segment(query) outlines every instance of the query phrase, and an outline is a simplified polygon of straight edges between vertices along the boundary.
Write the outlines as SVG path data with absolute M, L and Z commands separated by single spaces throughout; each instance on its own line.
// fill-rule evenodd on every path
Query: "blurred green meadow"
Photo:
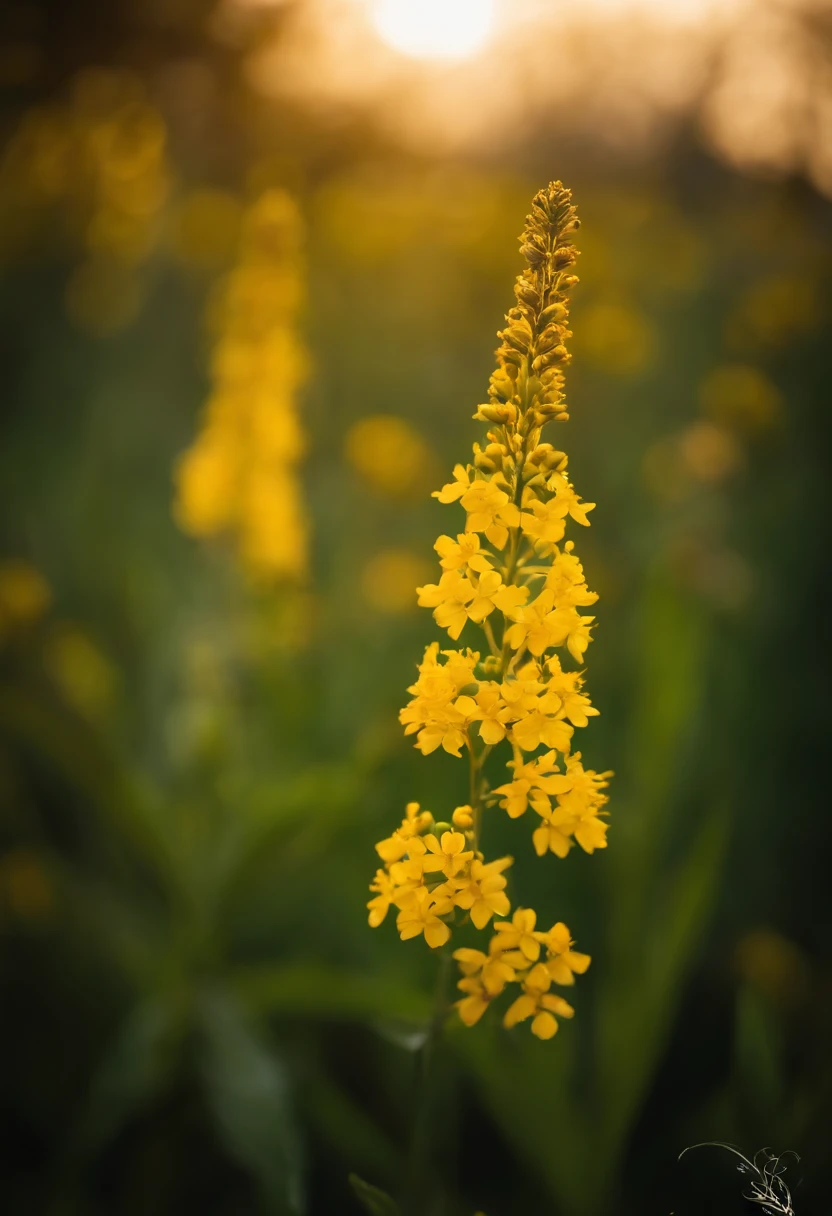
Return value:
M 577 1016 L 548 1044 L 485 1019 L 471 1030 L 452 1022 L 439 1049 L 425 1216 L 740 1213 L 741 1177 L 714 1151 L 676 1161 L 686 1145 L 714 1140 L 801 1154 L 792 1176 L 797 1216 L 823 1211 L 832 1183 L 828 822 L 824 761 L 831 717 L 824 673 L 829 542 L 828 415 L 832 205 L 803 175 L 746 175 L 719 159 L 685 118 L 673 138 L 631 156 L 535 116 L 517 139 L 450 149 L 409 146 L 361 110 L 336 118 L 299 100 L 259 97 L 244 74 L 242 41 L 217 37 L 216 5 L 84 4 L 69 13 L 47 2 L 10 7 L 1 69 L 0 300 L 4 408 L 0 449 L 0 1009 L 3 1211 L 48 1216 L 359 1213 L 348 1173 L 401 1196 L 415 1115 L 419 1050 L 431 1015 L 436 962 L 424 945 L 366 925 L 375 847 L 414 799 L 444 815 L 466 797 L 464 770 L 441 751 L 424 760 L 396 721 L 425 645 L 439 634 L 413 589 L 435 575 L 434 541 L 450 517 L 430 496 L 469 451 L 518 261 L 516 239 L 534 191 L 556 176 L 572 187 L 582 222 L 564 443 L 578 492 L 598 505 L 580 554 L 600 601 L 588 663 L 597 718 L 580 743 L 588 764 L 614 770 L 608 850 L 540 862 L 495 815 L 488 844 L 516 854 L 513 883 L 570 926 L 594 964 L 576 992 Z M 219 286 L 237 262 L 246 214 L 270 190 L 293 198 L 302 232 L 298 325 L 309 368 L 297 401 L 306 450 L 296 469 L 310 547 L 306 573 L 252 574 L 232 537 L 195 538 L 176 517 L 176 468 L 205 425 Z

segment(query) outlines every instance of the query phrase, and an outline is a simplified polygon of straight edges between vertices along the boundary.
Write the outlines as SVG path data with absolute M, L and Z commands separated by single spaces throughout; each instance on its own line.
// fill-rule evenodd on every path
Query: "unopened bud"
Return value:
M 479 405 L 474 417 L 479 420 L 502 425 L 515 422 L 517 414 L 516 407 L 511 402 L 503 404 L 492 402 Z
M 452 816 L 453 824 L 460 829 L 467 830 L 473 826 L 473 815 L 471 806 L 460 806 L 455 809 Z
M 489 391 L 490 395 L 505 401 L 509 400 L 514 392 L 514 385 L 512 380 L 501 367 L 491 375 L 489 386 Z
M 568 314 L 567 308 L 561 302 L 555 302 L 544 309 L 540 316 L 540 324 L 544 326 L 552 322 L 559 322 L 565 319 Z

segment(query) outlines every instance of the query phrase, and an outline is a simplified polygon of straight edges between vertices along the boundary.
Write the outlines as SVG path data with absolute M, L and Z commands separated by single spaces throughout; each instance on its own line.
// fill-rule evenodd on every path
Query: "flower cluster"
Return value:
M 400 720 L 423 755 L 438 749 L 469 758 L 471 804 L 455 808 L 451 823 L 439 822 L 413 802 L 399 828 L 375 847 L 383 863 L 371 885 L 370 925 L 379 926 L 393 905 L 401 938 L 423 936 L 432 949 L 444 947 L 455 929 L 470 921 L 479 930 L 494 927 L 486 951 L 460 947 L 453 952 L 462 972 L 457 1010 L 464 1024 L 473 1025 L 508 985 L 519 984 L 520 991 L 503 1016 L 508 1028 L 529 1018 L 536 1037 L 550 1039 L 557 1029 L 556 1016 L 572 1017 L 573 1008 L 550 988 L 569 984 L 589 966 L 589 956 L 573 951 L 569 929 L 559 921 L 547 932 L 538 931 L 533 909 L 510 909 L 505 872 L 513 858 L 486 861 L 480 845 L 484 812 L 498 806 L 514 820 L 531 811 L 533 850 L 565 858 L 575 843 L 588 854 L 606 846 L 606 774 L 584 768 L 572 737 L 597 713 L 583 689 L 583 673 L 567 664 L 583 664 L 594 618 L 581 611 L 597 602 L 566 530 L 570 521 L 586 528 L 594 504 L 582 502 L 568 477 L 566 455 L 541 438 L 546 423 L 567 420 L 562 371 L 568 362 L 567 295 L 577 279 L 571 271 L 577 255 L 570 238 L 579 223 L 568 191 L 557 181 L 536 195 L 520 243 L 527 266 L 515 282 L 516 303 L 507 316 L 487 401 L 474 416 L 489 424 L 485 445 L 475 444 L 472 464 L 455 466 L 453 480 L 433 495 L 443 503 L 459 503 L 467 515 L 463 532 L 436 540 L 441 572 L 437 582 L 418 588 L 419 601 L 456 643 L 471 622 L 485 638 L 479 649 L 441 649 L 437 641 L 428 646 Z M 486 761 L 495 747 L 510 746 L 509 780 L 492 788 L 485 774 Z
M 297 394 L 307 375 L 307 357 L 297 335 L 296 320 L 302 293 L 300 219 L 292 199 L 282 191 L 268 190 L 259 197 L 245 215 L 238 261 L 219 289 L 210 311 L 219 332 L 212 359 L 213 390 L 206 407 L 203 427 L 195 442 L 181 459 L 177 474 L 177 516 L 183 528 L 195 536 L 229 534 L 235 539 L 243 568 L 259 582 L 302 578 L 307 566 L 307 525 L 296 471 L 304 446 L 297 414 Z

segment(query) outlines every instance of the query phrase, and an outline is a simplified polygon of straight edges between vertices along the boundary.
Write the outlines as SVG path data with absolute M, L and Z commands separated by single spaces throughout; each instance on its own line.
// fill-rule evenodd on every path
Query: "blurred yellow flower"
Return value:
M 733 363 L 720 366 L 712 370 L 701 383 L 699 393 L 700 407 L 713 421 L 741 432 L 752 434 L 769 428 L 778 420 L 782 407 L 782 398 L 778 389 L 760 369 L 751 365 Z
M 679 443 L 682 456 L 687 466 L 696 478 L 702 481 L 716 483 L 720 482 L 738 469 L 742 462 L 742 451 L 733 435 L 726 429 L 707 422 L 697 422 L 680 435 Z
M 809 966 L 805 955 L 798 945 L 776 931 L 766 928 L 759 928 L 744 935 L 737 944 L 735 954 L 735 965 L 740 977 L 776 1004 L 787 1007 L 797 1003 L 806 996 L 809 982 Z
M 159 237 L 159 217 L 169 189 L 165 126 L 161 115 L 147 98 L 140 77 L 124 70 L 88 69 L 74 77 L 68 102 L 27 111 L 11 138 L 0 162 L 0 189 L 9 212 L 3 219 L 22 236 L 38 222 L 48 219 L 52 206 L 62 204 L 86 256 L 71 278 L 65 295 L 69 317 L 80 327 L 97 336 L 105 336 L 129 324 L 139 312 L 143 295 L 136 268 L 149 256 Z
M 285 192 L 269 190 L 260 195 L 243 216 L 237 263 L 218 285 L 209 304 L 209 320 L 217 338 L 211 363 L 213 390 L 205 407 L 203 429 L 177 466 L 175 515 L 183 529 L 196 536 L 230 535 L 244 570 L 256 580 L 267 584 L 281 579 L 302 580 L 307 568 L 307 517 L 296 469 L 305 448 L 297 411 L 297 396 L 307 375 L 307 357 L 297 332 L 297 315 L 302 301 L 301 222 L 295 204 Z
M 434 464 L 433 452 L 418 433 L 406 420 L 390 415 L 374 415 L 361 418 L 351 426 L 345 438 L 344 449 L 346 459 L 360 476 L 377 492 L 395 498 L 408 498 L 421 493 L 429 483 Z
M 94 717 L 104 714 L 111 708 L 117 684 L 117 672 L 113 665 L 89 637 L 79 629 L 66 625 L 57 628 L 45 642 L 44 659 L 47 669 L 69 702 L 82 713 Z
M 238 244 L 243 212 L 239 199 L 225 191 L 210 189 L 198 189 L 190 192 L 180 203 L 173 228 L 173 250 L 178 259 L 186 265 L 201 269 L 213 269 L 231 260 Z
M 821 320 L 821 306 L 817 285 L 812 278 L 805 274 L 781 273 L 765 277 L 750 287 L 742 297 L 726 324 L 726 340 L 733 350 L 751 352 L 784 346 L 797 337 L 816 328 Z
M 649 319 L 633 305 L 615 301 L 604 302 L 600 301 L 588 306 L 581 315 L 580 342 L 577 348 L 582 357 L 610 375 L 624 377 L 639 375 L 652 362 L 655 352 L 655 335 Z
M 430 569 L 426 561 L 410 551 L 402 549 L 388 549 L 375 554 L 364 567 L 361 578 L 361 585 L 364 598 L 369 605 L 378 612 L 393 615 L 409 611 L 416 607 L 416 596 L 413 588 L 429 576 Z
M 8 560 L 0 564 L 0 637 L 14 626 L 28 624 L 41 618 L 49 608 L 52 597 L 49 585 L 38 571 L 24 561 Z

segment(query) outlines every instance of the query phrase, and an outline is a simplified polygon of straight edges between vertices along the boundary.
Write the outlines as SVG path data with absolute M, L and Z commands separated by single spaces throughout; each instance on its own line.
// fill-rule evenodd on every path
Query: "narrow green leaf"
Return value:
M 203 996 L 199 1004 L 198 1019 L 202 1035 L 201 1070 L 207 1100 L 222 1139 L 231 1155 L 250 1171 L 260 1184 L 268 1211 L 278 1216 L 301 1213 L 304 1209 L 302 1179 L 302 1151 L 293 1113 L 285 1069 L 278 1057 L 248 1022 L 235 1000 L 225 992 L 215 991 Z
M 399 1206 L 388 1194 L 364 1181 L 355 1174 L 351 1174 L 348 1179 L 354 1193 L 370 1216 L 401 1216 L 401 1210 Z

